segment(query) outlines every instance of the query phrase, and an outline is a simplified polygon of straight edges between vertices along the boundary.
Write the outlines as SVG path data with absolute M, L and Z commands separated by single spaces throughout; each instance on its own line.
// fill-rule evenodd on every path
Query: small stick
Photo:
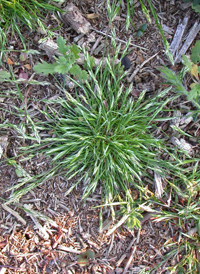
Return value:
M 13 210 L 5 204 L 2 204 L 3 209 L 7 211 L 12 215 L 19 221 L 24 225 L 26 225 L 26 221 L 15 211 Z
M 126 265 L 122 274 L 126 274 L 130 265 L 136 250 L 137 246 L 135 245 L 132 249 L 131 253 L 126 264 Z
M 132 74 L 128 79 L 128 82 L 132 82 L 133 80 L 133 79 L 142 67 L 152 59 L 158 55 L 159 53 L 159 52 L 155 54 L 146 60 L 140 65 L 136 67 L 136 68 Z
M 138 244 L 140 240 L 140 237 L 141 229 L 139 229 L 137 235 L 136 243 Z
M 126 257 L 126 254 L 123 254 L 119 260 L 117 261 L 116 266 L 119 267 Z
M 125 222 L 129 216 L 130 215 L 127 215 L 123 216 L 119 222 L 115 225 L 114 225 L 112 229 L 111 229 L 107 232 L 106 236 L 110 236 L 113 232 Z
M 101 34 L 105 36 L 108 36 L 110 38 L 114 38 L 112 36 L 108 34 L 93 28 L 94 27 L 90 27 L 90 29 L 96 31 L 96 32 Z M 133 46 L 144 50 L 148 50 L 148 49 L 137 45 L 132 43 L 129 44 Z M 122 40 L 118 38 L 115 38 L 115 40 L 119 41 L 119 42 L 127 44 L 127 41 Z

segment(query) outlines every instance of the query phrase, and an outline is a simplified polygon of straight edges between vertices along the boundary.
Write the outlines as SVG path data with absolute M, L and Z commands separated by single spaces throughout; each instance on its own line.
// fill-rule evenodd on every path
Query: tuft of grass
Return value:
M 156 266 L 156 269 L 165 264 L 173 258 L 176 263 L 165 270 L 170 270 L 170 273 L 180 273 L 182 274 L 187 273 L 196 274 L 200 272 L 199 254 L 200 250 L 199 242 L 200 240 L 200 201 L 199 197 L 200 183 L 200 171 L 199 162 L 194 159 L 191 162 L 191 166 L 185 169 L 186 176 L 184 180 L 180 179 L 177 179 L 173 182 L 169 182 L 171 201 L 167 207 L 165 203 L 163 209 L 160 213 L 156 215 L 156 222 L 164 221 L 165 222 L 169 222 L 172 232 L 172 238 L 168 238 L 164 246 L 168 251 L 160 264 Z M 162 206 L 162 202 L 158 200 L 155 203 Z
M 31 0 L 25 1 L 27 0 L 0 0 L 0 38 L 0 43 L 1 51 L 3 51 L 5 47 L 7 32 L 11 30 L 11 33 L 17 33 L 21 40 L 25 49 L 27 48 L 24 42 L 24 38 L 21 32 L 22 25 L 23 26 L 27 27 L 31 30 L 36 29 L 39 27 L 44 31 L 46 31 L 46 27 L 43 23 L 41 19 L 47 11 L 61 10 L 56 7 L 47 3 L 50 1 L 44 0 L 36 0 L 38 1 Z M 58 1 L 60 0 L 55 0 Z
M 153 171 L 164 174 L 174 171 L 173 161 L 168 162 L 161 159 L 162 153 L 167 150 L 165 145 L 162 140 L 156 139 L 151 133 L 156 127 L 157 117 L 169 100 L 161 98 L 169 91 L 169 89 L 150 99 L 145 99 L 145 90 L 138 99 L 134 99 L 131 95 L 132 85 L 127 88 L 123 83 L 123 79 L 125 74 L 119 64 L 115 65 L 108 57 L 103 65 L 101 62 L 93 73 L 92 65 L 88 54 L 86 57 L 88 74 L 91 80 L 84 83 L 74 81 L 77 86 L 76 96 L 72 96 L 68 91 L 64 91 L 65 97 L 47 101 L 48 109 L 43 113 L 48 120 L 44 122 L 38 121 L 35 126 L 40 136 L 43 132 L 48 137 L 47 131 L 53 135 L 46 138 L 40 138 L 40 142 L 24 148 L 26 154 L 35 155 L 41 153 L 52 158 L 53 167 L 45 177 L 35 178 L 33 183 L 29 178 L 25 182 L 29 184 L 24 188 L 13 192 L 11 199 L 13 201 L 33 188 L 42 183 L 45 179 L 60 173 L 64 174 L 69 179 L 74 178 L 78 175 L 79 179 L 67 192 L 68 195 L 76 185 L 84 180 L 83 198 L 88 197 L 100 185 L 102 189 L 102 197 L 103 203 L 109 203 L 121 192 L 128 193 L 130 184 L 142 192 L 144 189 L 143 178 L 150 175 Z M 18 131 L 26 141 L 28 139 L 33 140 L 34 136 L 28 136 L 25 129 L 28 125 L 20 125 Z M 20 188 L 24 183 L 14 186 L 15 189 Z
M 37 25 L 41 27 L 43 27 L 43 25 L 38 16 L 39 15 L 43 17 L 41 13 L 41 11 L 45 12 L 45 10 L 52 11 L 54 11 L 56 8 L 48 3 L 48 1 L 42 0 L 35 1 L 33 0 L 27 0 L 29 1 L 21 0 L 2 0 L 0 1 L 1 17 L 1 21 L 0 21 L 2 28 L 8 27 L 11 22 L 11 27 L 18 31 L 18 26 L 14 24 L 22 23 L 27 26 L 31 29 Z

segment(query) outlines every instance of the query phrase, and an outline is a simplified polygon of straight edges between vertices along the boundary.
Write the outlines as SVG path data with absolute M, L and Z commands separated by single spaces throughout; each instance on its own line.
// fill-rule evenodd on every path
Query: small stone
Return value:
M 121 60 L 121 65 L 124 66 L 124 71 L 129 69 L 131 66 L 131 62 L 127 56 L 124 56 Z

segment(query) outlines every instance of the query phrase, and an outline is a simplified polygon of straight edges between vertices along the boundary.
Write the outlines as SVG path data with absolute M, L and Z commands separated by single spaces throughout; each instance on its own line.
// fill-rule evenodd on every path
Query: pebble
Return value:
M 121 65 L 124 66 L 124 71 L 129 69 L 131 66 L 131 62 L 127 56 L 124 56 L 121 60 Z

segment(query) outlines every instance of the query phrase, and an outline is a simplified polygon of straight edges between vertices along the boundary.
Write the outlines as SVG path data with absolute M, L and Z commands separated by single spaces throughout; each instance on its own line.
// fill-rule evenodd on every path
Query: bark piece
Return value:
M 170 46 L 170 51 L 173 57 L 175 56 L 180 46 L 181 40 L 186 27 L 188 23 L 189 17 L 189 15 L 186 15 L 182 22 L 178 25 L 175 33 L 174 37 Z
M 185 54 L 191 44 L 200 30 L 200 23 L 196 22 L 195 22 L 193 26 L 190 30 L 189 34 L 185 42 L 177 55 L 175 59 L 175 63 L 181 62 L 181 58 L 183 54 Z
M 154 172 L 155 189 L 155 195 L 157 198 L 161 198 L 163 193 L 164 193 L 162 182 L 163 182 L 163 177 L 159 176 L 161 175 L 156 172 Z
M 90 24 L 82 15 L 78 8 L 72 3 L 69 3 L 64 9 L 65 12 L 66 10 L 66 13 L 63 13 L 62 18 L 63 16 L 63 21 L 69 23 L 74 30 L 78 33 L 82 33 L 85 34 L 89 32 L 90 28 Z

